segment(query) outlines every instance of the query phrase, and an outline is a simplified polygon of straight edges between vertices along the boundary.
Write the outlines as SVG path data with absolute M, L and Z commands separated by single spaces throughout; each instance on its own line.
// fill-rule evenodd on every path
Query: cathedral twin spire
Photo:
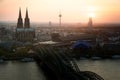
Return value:
M 22 18 L 21 11 L 21 7 L 19 10 L 19 18 Z
M 21 7 L 19 10 L 19 15 L 17 24 L 17 28 L 23 28 L 23 22 L 21 12 Z
M 23 28 L 23 22 L 21 12 L 21 7 L 19 10 L 19 15 L 17 24 L 17 28 Z M 26 8 L 26 14 L 25 18 L 24 22 L 25 20 L 24 24 L 24 28 L 30 28 L 30 21 L 28 15 L 28 10 Z

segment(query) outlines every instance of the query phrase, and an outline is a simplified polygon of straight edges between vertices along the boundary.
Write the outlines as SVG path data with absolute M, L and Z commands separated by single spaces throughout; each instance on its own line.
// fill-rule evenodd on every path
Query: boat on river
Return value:
M 23 58 L 19 61 L 24 62 L 30 62 L 34 61 L 33 58 Z
M 114 55 L 113 54 L 112 59 L 120 59 L 120 55 Z
M 5 61 L 2 59 L 0 59 L 0 63 L 3 63 Z

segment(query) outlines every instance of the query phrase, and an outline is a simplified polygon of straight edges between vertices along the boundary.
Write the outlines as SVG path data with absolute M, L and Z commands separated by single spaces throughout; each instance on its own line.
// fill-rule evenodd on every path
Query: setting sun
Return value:
M 95 11 L 97 9 L 94 7 L 88 7 L 88 11 L 91 12 Z
M 95 13 L 96 9 L 95 7 L 88 7 L 88 17 L 95 17 Z
M 95 17 L 95 14 L 91 12 L 92 13 L 88 13 L 88 17 Z

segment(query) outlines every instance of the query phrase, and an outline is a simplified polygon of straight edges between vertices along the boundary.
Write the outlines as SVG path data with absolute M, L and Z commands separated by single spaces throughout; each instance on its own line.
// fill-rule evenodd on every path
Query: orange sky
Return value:
M 60 10 L 62 14 L 62 22 L 73 22 L 77 23 L 82 22 L 80 23 L 84 22 L 84 23 L 88 22 L 88 15 L 92 13 L 94 17 L 93 18 L 94 22 L 97 23 L 113 22 L 117 23 L 119 22 L 120 24 L 120 0 L 0 0 L 0 21 L 17 21 L 18 15 L 18 11 L 20 6 L 22 10 L 22 15 L 23 19 L 25 15 L 25 11 L 26 7 L 28 7 L 29 15 L 32 22 L 47 22 L 51 21 L 54 22 L 58 22 L 58 16 Z

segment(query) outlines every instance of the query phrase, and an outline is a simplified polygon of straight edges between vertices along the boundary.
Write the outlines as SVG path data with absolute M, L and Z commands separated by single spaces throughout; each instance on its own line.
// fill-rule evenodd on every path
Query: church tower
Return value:
M 28 10 L 26 8 L 26 15 L 24 24 L 24 28 L 30 28 L 30 22 L 28 14 Z
M 19 15 L 17 24 L 17 28 L 23 28 L 23 22 L 21 12 L 21 7 L 19 10 Z
M 19 9 L 19 16 L 18 20 L 17 25 L 15 36 L 15 38 L 17 41 L 24 42 L 30 42 L 34 41 L 35 35 L 35 29 L 31 28 L 30 27 L 30 21 L 28 15 L 28 11 L 26 8 L 26 14 L 24 22 L 24 26 L 23 28 L 23 23 L 21 13 L 21 9 Z

